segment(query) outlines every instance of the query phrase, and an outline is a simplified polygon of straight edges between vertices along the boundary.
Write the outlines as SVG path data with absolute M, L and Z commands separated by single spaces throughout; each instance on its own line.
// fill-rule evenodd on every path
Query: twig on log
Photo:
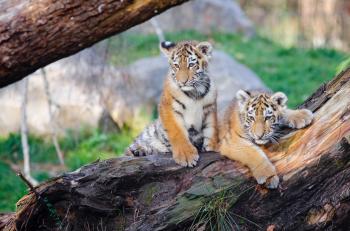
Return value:
M 17 172 L 17 176 L 19 176 L 25 184 L 29 187 L 30 191 L 34 193 L 37 199 L 41 198 L 40 197 L 40 195 L 36 192 L 34 187 L 32 183 L 20 172 Z

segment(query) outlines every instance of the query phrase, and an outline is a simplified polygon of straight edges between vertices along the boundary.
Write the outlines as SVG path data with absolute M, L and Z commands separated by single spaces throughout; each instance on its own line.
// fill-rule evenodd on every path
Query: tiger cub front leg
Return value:
M 231 137 L 236 141 L 232 142 L 225 138 L 220 146 L 220 152 L 225 156 L 232 160 L 235 160 L 240 162 L 248 167 L 252 173 L 258 184 L 266 184 L 266 187 L 271 188 L 277 188 L 279 183 L 279 178 L 276 171 L 275 167 L 270 161 L 262 149 L 255 145 L 249 141 L 238 137 Z
M 283 120 L 285 124 L 292 128 L 300 129 L 305 127 L 309 125 L 312 122 L 313 118 L 313 114 L 310 110 L 306 109 L 302 109 L 296 110 L 287 109 L 286 108 L 285 113 L 283 116 Z
M 178 117 L 176 117 L 175 113 L 169 105 L 172 105 L 169 103 L 163 103 L 163 106 L 160 107 L 160 118 L 163 126 L 166 132 L 172 149 L 173 157 L 176 163 L 180 164 L 182 166 L 187 166 L 192 167 L 196 165 L 199 158 L 198 152 L 196 148 L 192 144 L 189 139 L 187 130 L 186 129 Z
M 203 151 L 217 151 L 218 147 L 217 148 L 218 144 L 217 117 L 216 104 L 215 103 L 208 105 L 204 106 L 204 117 L 202 125 L 203 139 Z

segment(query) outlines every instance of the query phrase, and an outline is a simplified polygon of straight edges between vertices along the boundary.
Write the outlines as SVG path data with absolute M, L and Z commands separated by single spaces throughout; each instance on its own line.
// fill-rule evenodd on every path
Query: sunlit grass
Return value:
M 350 68 L 350 55 L 349 57 L 340 63 L 337 68 L 337 73 L 339 73 L 344 70 L 348 68 Z
M 258 229 L 263 228 L 253 221 L 238 214 L 232 212 L 231 209 L 234 205 L 240 196 L 246 192 L 254 188 L 252 187 L 237 193 L 238 188 L 234 185 L 223 190 L 207 198 L 197 212 L 191 225 L 188 231 L 194 231 L 199 229 L 203 227 L 207 230 L 216 231 L 239 231 L 241 223 L 249 223 L 253 226 Z

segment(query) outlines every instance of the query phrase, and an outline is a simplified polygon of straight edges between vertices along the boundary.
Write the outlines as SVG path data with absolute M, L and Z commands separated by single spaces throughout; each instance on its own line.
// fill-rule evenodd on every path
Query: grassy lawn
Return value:
M 284 91 L 289 97 L 289 105 L 293 107 L 299 104 L 323 83 L 331 79 L 340 68 L 349 65 L 349 55 L 335 50 L 319 49 L 285 48 L 259 36 L 251 39 L 244 39 L 240 36 L 228 34 L 214 34 L 207 36 L 192 32 L 167 34 L 166 38 L 173 41 L 186 40 L 184 39 L 208 40 L 212 42 L 216 48 L 225 51 L 257 73 L 270 88 L 275 91 Z M 65 154 L 66 165 L 69 170 L 74 170 L 85 164 L 92 162 L 98 159 L 104 159 L 114 157 L 122 152 L 136 134 L 132 129 L 122 129 L 119 133 L 109 134 L 102 133 L 98 130 L 90 131 L 82 131 L 78 133 L 68 132 L 66 137 L 59 142 Z M 13 134 L 6 138 L 0 138 L 0 211 L 14 211 L 15 203 L 26 191 L 26 187 L 18 178 L 6 162 L 22 165 L 22 154 L 19 134 Z M 158 55 L 159 53 L 157 36 L 151 35 L 143 36 L 127 33 L 110 39 L 110 62 L 118 66 L 124 66 L 140 58 Z M 57 165 L 57 159 L 54 148 L 50 141 L 30 136 L 30 150 L 33 165 L 48 164 Z M 39 180 L 46 180 L 49 176 L 47 172 L 36 171 L 32 174 Z

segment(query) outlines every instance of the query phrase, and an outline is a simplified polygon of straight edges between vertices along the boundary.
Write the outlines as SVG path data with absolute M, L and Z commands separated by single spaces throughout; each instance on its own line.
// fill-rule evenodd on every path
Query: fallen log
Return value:
M 55 1 L 49 0 L 32 1 L 26 0 L 6 0 L 0 2 L 0 52 L 1 56 L 0 61 L 0 88 L 19 80 L 38 69 L 45 66 L 50 63 L 73 54 L 88 47 L 101 40 L 110 36 L 126 30 L 131 27 L 143 22 L 167 9 L 180 4 L 189 0 L 111 0 L 107 1 L 93 0 L 77 0 L 71 1 L 59 0 Z
M 74 172 L 68 173 L 44 183 L 35 188 L 35 192 L 30 192 L 17 203 L 17 210 L 15 214 L 9 215 L 4 220 L 0 215 L 0 226 L 5 230 L 150 230 L 239 230 L 304 230 L 349 230 L 350 224 L 350 146 L 348 138 L 350 134 L 350 69 L 347 69 L 332 80 L 322 86 L 300 106 L 315 111 L 315 119 L 312 125 L 307 128 L 292 132 L 279 144 L 266 147 L 266 152 L 276 166 L 282 182 L 278 190 L 269 190 L 256 184 L 246 168 L 215 153 L 201 153 L 198 167 L 192 168 L 184 168 L 175 164 L 170 155 L 154 155 L 140 158 L 124 157 L 95 162 Z

